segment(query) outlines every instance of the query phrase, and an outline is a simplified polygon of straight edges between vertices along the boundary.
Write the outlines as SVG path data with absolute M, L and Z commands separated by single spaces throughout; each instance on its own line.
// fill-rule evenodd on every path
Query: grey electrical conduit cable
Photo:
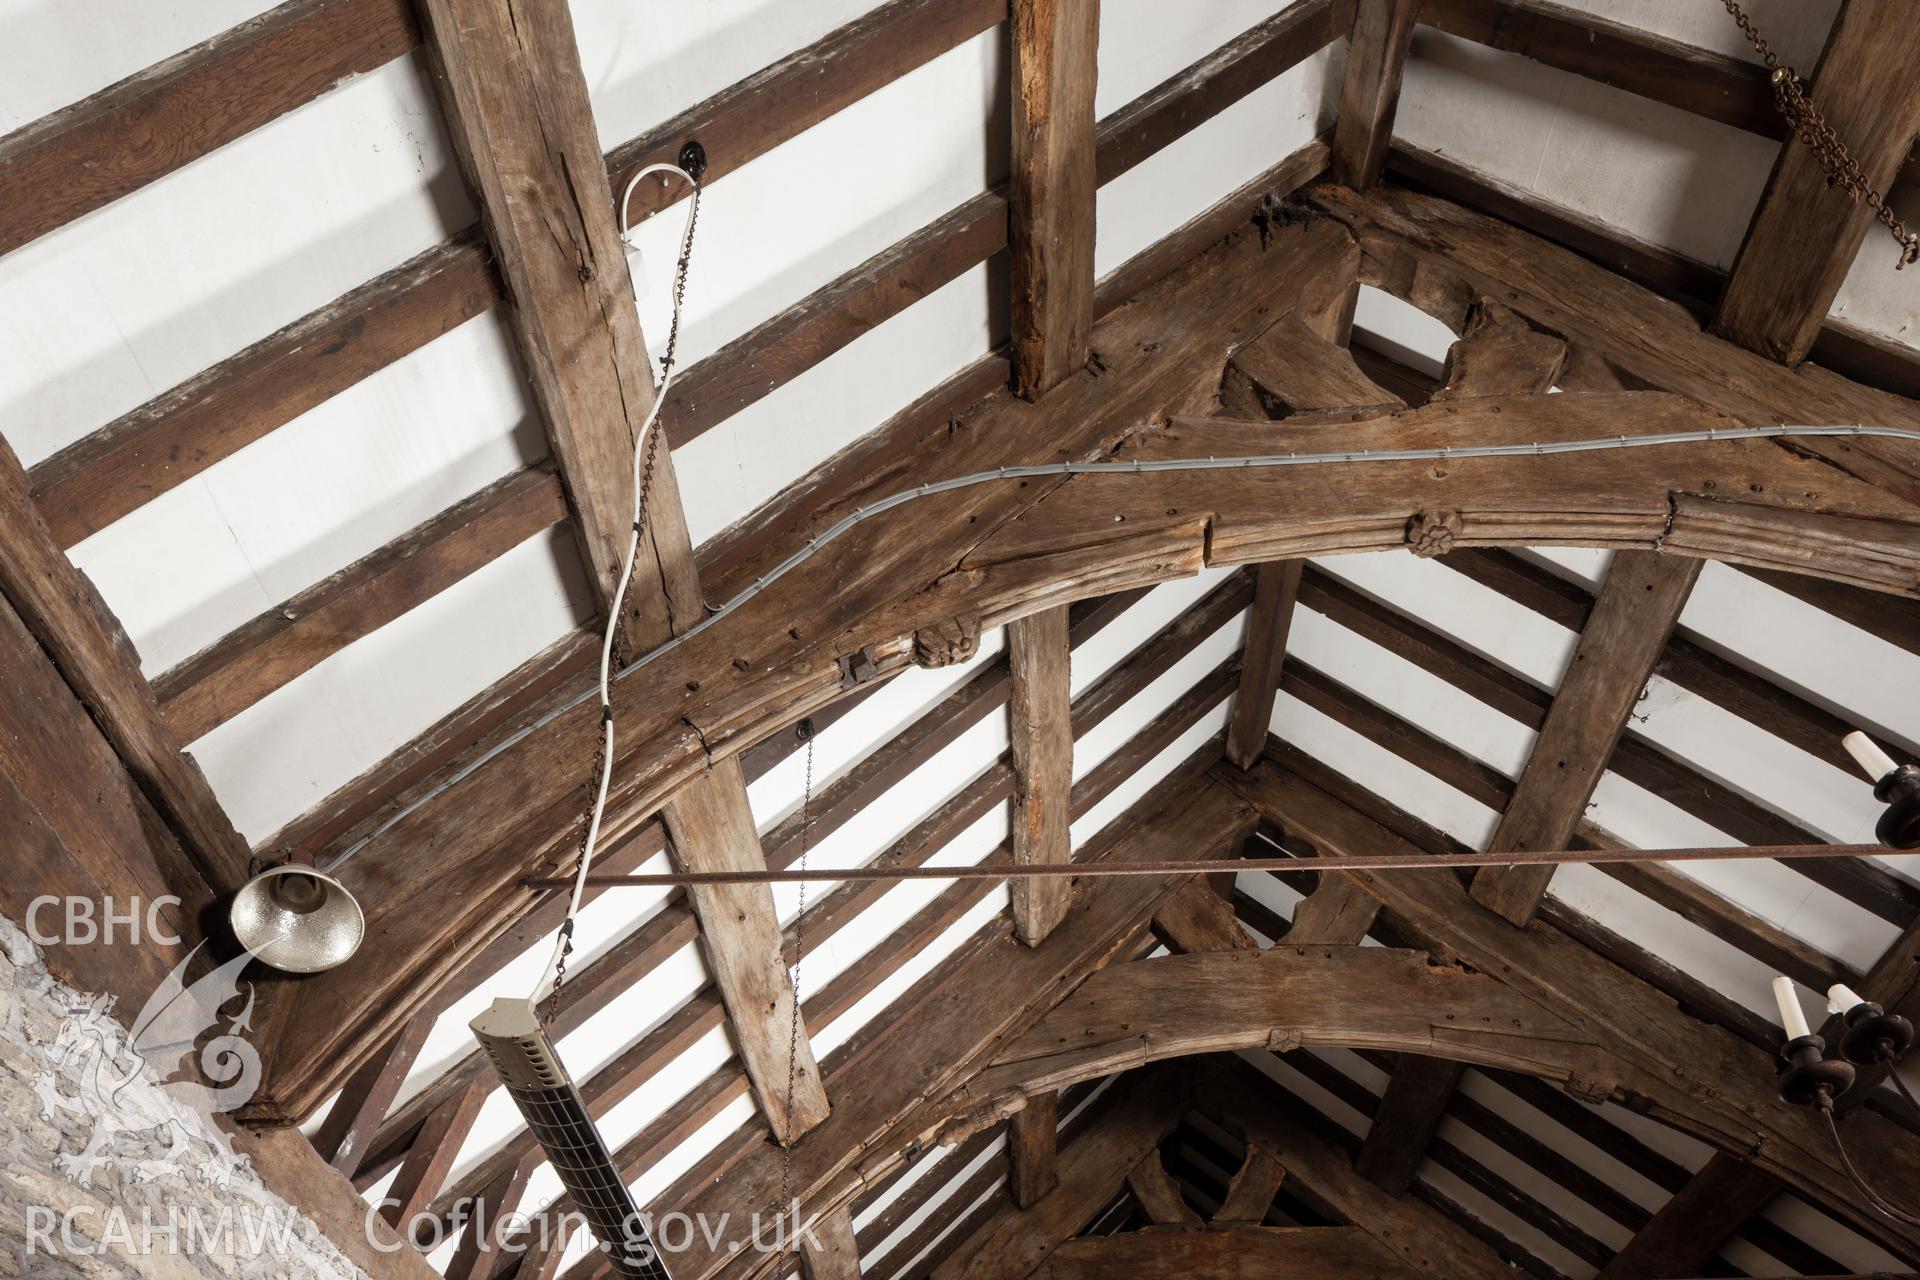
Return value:
M 692 640 L 740 608 L 838 538 L 866 520 L 922 498 L 1004 480 L 1083 475 L 1222 470 L 1568 454 L 1696 443 L 1799 437 L 1870 437 L 1920 442 L 1920 430 L 1862 425 L 1803 426 L 1773 425 L 1539 443 L 1313 453 L 1292 453 L 1124 462 L 1074 462 L 1006 467 L 961 476 L 909 488 L 850 512 L 690 628 L 631 661 L 614 674 L 614 681 L 623 680 Z M 455 785 L 552 722 L 595 698 L 598 688 L 589 688 L 506 738 L 391 815 L 337 857 L 324 870 L 331 875 L 373 841 Z

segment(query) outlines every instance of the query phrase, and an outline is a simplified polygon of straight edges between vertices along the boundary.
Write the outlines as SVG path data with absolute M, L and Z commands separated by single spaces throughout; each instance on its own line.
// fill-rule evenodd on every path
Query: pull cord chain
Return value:
M 1860 164 L 1808 95 L 1804 83 L 1792 68 L 1781 64 L 1775 52 L 1735 0 L 1722 0 L 1725 7 L 1743 31 L 1768 69 L 1777 108 L 1792 130 L 1805 143 L 1827 175 L 1828 186 L 1840 188 L 1856 204 L 1863 199 L 1900 246 L 1895 270 L 1920 260 L 1920 234 L 1911 234 L 1880 192 L 1871 186 Z
M 782 1213 L 791 1206 L 796 1233 L 800 1222 L 799 1207 L 792 1194 L 792 1152 L 795 1139 L 794 1092 L 797 1081 L 797 1055 L 801 1018 L 801 964 L 804 957 L 804 932 L 806 917 L 806 881 L 801 881 L 794 927 L 795 955 L 791 971 L 792 1005 L 789 1023 L 789 1064 L 786 1093 L 786 1109 L 782 1158 Z M 811 839 L 811 810 L 815 757 L 815 731 L 811 718 L 800 722 L 796 731 L 805 743 L 803 795 L 800 813 L 801 819 L 799 865 L 801 871 L 806 873 Z
M 663 428 L 657 421 L 673 383 L 691 250 L 703 191 L 696 177 L 678 165 L 658 164 L 641 169 L 630 181 L 620 201 L 621 240 L 628 242 L 627 215 L 632 193 L 642 179 L 655 173 L 683 178 L 691 187 L 688 212 L 680 242 L 671 297 L 671 318 L 662 364 L 661 380 L 635 443 L 632 462 L 633 503 L 627 549 L 607 612 L 599 669 L 600 720 L 588 783 L 589 796 L 576 858 L 577 867 L 568 908 L 557 934 L 555 946 L 541 985 L 549 984 L 542 1017 L 549 1030 L 556 1019 L 575 928 L 602 825 L 610 787 L 614 750 L 614 716 L 610 693 L 612 674 L 629 660 L 621 625 L 640 547 L 647 526 Z

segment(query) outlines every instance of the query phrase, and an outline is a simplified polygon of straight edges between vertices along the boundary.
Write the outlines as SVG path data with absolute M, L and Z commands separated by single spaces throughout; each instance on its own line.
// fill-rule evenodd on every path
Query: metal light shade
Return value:
M 290 973 L 315 973 L 333 968 L 349 959 L 359 947 L 365 931 L 364 915 L 356 901 L 340 882 L 305 865 L 287 864 L 263 870 L 237 892 L 229 912 L 230 924 L 239 943 L 269 966 Z

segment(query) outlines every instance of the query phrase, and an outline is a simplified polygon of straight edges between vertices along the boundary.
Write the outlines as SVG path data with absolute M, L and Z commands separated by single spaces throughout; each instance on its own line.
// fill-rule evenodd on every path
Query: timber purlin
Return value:
M 812 839 L 821 840 L 906 773 L 932 757 L 946 739 L 1007 699 L 1007 662 L 1004 656 L 920 719 L 927 732 L 912 726 L 873 753 L 889 766 L 878 774 L 856 767 L 833 786 L 852 781 L 856 801 L 815 810 Z M 1213 593 L 1214 604 L 1183 615 L 1080 696 L 1075 732 L 1089 733 L 1109 709 L 1141 691 L 1214 629 L 1193 627 L 1193 617 L 1219 616 L 1245 601 L 1245 581 L 1229 581 Z M 882 980 L 891 962 L 915 949 L 992 890 L 991 884 L 961 884 L 807 1002 L 806 1013 L 826 1025 Z M 560 1028 L 573 1028 L 671 954 L 655 938 L 686 914 L 670 904 L 633 936 L 646 950 L 623 944 L 585 964 L 564 991 Z M 583 1081 L 583 1091 L 594 1106 L 612 1106 L 660 1071 L 683 1044 L 721 1025 L 718 1003 L 703 991 L 685 1009 L 697 1009 L 697 1022 L 675 1015 L 662 1025 L 669 1033 L 644 1040 Z M 1011 794 L 1010 762 L 1005 755 L 878 857 L 879 864 L 919 865 Z M 1073 791 L 1073 815 L 1078 818 L 1223 698 L 1217 672 L 1145 727 L 1115 755 L 1125 767 L 1104 767 L 1081 779 Z M 462 1082 L 483 1077 L 487 1069 L 476 1053 L 469 1055 L 388 1119 L 357 1179 L 369 1185 L 403 1153 L 415 1127 Z M 841 886 L 809 908 L 804 926 L 811 945 L 818 947 L 884 895 L 885 884 L 861 883 Z M 460 1195 L 475 1193 L 529 1146 L 524 1131 L 451 1188 L 434 1210 L 446 1218 Z M 798 854 L 795 837 L 767 841 L 770 865 L 787 866 Z M 1085 641 L 1107 620 L 1091 612 L 1077 640 Z M 692 937 L 678 929 L 663 941 L 677 949 Z M 789 928 L 787 946 L 792 959 L 795 933 Z

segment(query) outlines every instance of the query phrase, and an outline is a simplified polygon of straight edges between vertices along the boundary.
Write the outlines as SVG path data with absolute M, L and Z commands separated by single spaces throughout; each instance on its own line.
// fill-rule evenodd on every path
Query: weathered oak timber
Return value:
M 1379 180 L 1384 166 L 1419 4 L 1418 0 L 1358 0 L 1338 109 L 1331 172 L 1332 181 L 1356 188 L 1367 188 Z
M 795 1031 L 799 1017 L 769 885 L 692 885 L 686 894 L 700 925 L 701 948 L 727 1012 L 735 1044 L 776 1141 L 787 1145 L 823 1120 L 830 1108 L 804 1027 Z M 736 756 L 716 762 L 700 782 L 682 789 L 664 811 L 676 865 L 687 871 L 759 869 L 766 866 Z M 790 1042 L 795 1056 L 792 1096 L 788 1096 Z
M 1075 1137 L 1061 1152 L 1059 1185 L 1030 1208 L 1008 1207 L 945 1250 L 945 1258 L 929 1274 L 929 1280 L 1018 1280 L 1043 1274 L 1047 1257 L 1081 1231 L 1120 1189 L 1130 1171 L 1144 1159 L 1156 1160 L 1155 1147 L 1178 1123 L 1187 1093 L 1175 1076 L 1145 1071 L 1116 1084 L 1112 1100 L 1098 1103 L 1103 1113 L 1097 1122 Z
M 942 982 L 942 998 L 919 1001 L 836 1070 L 862 1071 L 863 1088 L 839 1092 L 833 1114 L 793 1148 L 793 1190 L 814 1210 L 832 1209 L 897 1165 L 906 1150 L 937 1139 L 953 1115 L 948 1090 L 1112 957 L 1130 955 L 1157 907 L 1179 887 L 1178 882 L 1120 886 L 1124 881 L 1102 881 L 1081 892 L 1063 925 L 1040 947 L 1024 947 L 1002 926 Z M 1175 776 L 1109 827 L 1103 856 L 1129 859 L 1168 853 L 1206 857 L 1233 846 L 1251 825 L 1248 810 L 1225 799 L 1219 788 Z M 746 1274 L 739 1262 L 728 1268 L 729 1243 L 747 1240 L 746 1214 L 778 1200 L 782 1169 L 777 1147 L 764 1142 L 739 1158 L 718 1186 L 695 1170 L 660 1197 L 657 1208 L 734 1215 L 722 1238 L 710 1246 L 703 1238 L 667 1260 L 678 1280 L 700 1280 L 712 1274 Z M 1068 1189 L 1072 1144 L 1062 1153 L 1061 1184 L 1041 1205 Z M 1106 1170 L 1116 1183 L 1127 1165 Z M 1171 1098 L 1162 1088 L 1161 1106 Z
M 1327 338 L 1334 321 L 1326 315 L 1284 317 L 1237 353 L 1230 368 L 1246 375 L 1273 400 L 1296 413 L 1368 404 L 1401 407 L 1400 400 L 1376 386 L 1358 369 L 1346 348 Z M 1245 641 L 1241 684 L 1228 734 L 1227 759 L 1245 767 L 1262 751 L 1272 715 L 1303 564 L 1298 559 L 1262 563 L 1257 570 L 1255 598 Z M 1344 295 L 1351 296 L 1358 284 L 1346 286 Z
M 633 450 L 654 395 L 650 357 L 639 327 L 625 258 L 602 181 L 602 161 L 570 16 L 557 0 L 427 0 L 426 39 L 456 151 L 479 206 L 513 312 L 511 327 L 549 436 L 595 594 L 605 609 L 619 575 L 633 517 Z M 653 645 L 702 617 L 700 596 L 670 454 L 663 448 L 655 460 L 645 531 L 621 627 L 630 643 Z
M 1566 849 L 1678 620 L 1704 562 L 1637 551 L 1615 557 L 1510 801 L 1488 847 L 1502 852 Z M 1483 868 L 1473 876 L 1473 899 L 1519 926 L 1529 922 L 1546 892 L 1552 868 Z
M 1485 396 L 1546 393 L 1556 384 L 1568 352 L 1564 341 L 1536 330 L 1492 299 L 1481 299 L 1471 309 L 1457 341 L 1449 349 L 1439 388 L 1430 396 L 1430 402 Z
M 1032 1276 L 1032 1280 L 1099 1280 L 1119 1276 L 1178 1276 L 1193 1280 L 1237 1280 L 1257 1276 L 1265 1280 L 1401 1280 L 1421 1274 L 1402 1263 L 1391 1249 L 1356 1227 L 1289 1228 L 1242 1225 L 1199 1230 L 1153 1229 L 1078 1239 L 1062 1244 Z
M 1217 564 L 1398 547 L 1411 541 L 1414 526 L 1439 514 L 1447 516 L 1445 546 L 1568 542 L 1713 557 L 1820 573 L 1907 594 L 1920 593 L 1919 508 L 1909 497 L 1851 477 L 1787 442 L 1722 440 L 1639 449 L 1407 462 L 1079 475 L 975 549 L 967 566 L 1048 555 L 1084 554 L 1117 527 L 1173 550 L 1204 519 L 1208 562 Z M 1278 435 L 1273 424 L 1177 416 L 1166 426 L 1149 425 L 1134 433 L 1117 456 L 1140 460 L 1362 450 L 1616 438 L 1627 419 L 1647 433 L 1731 426 L 1734 420 L 1697 402 L 1659 392 L 1471 398 L 1383 416 L 1373 412 L 1295 415 Z M 1094 518 L 1095 510 L 1159 513 L 1118 526 Z
M 1597 1280 L 1643 1280 L 1697 1274 L 1752 1216 L 1760 1212 L 1782 1191 L 1779 1181 L 1769 1173 L 1723 1153 L 1716 1153 L 1600 1271 Z
M 1465 1064 L 1435 1057 L 1403 1053 L 1398 1059 L 1355 1161 L 1355 1170 L 1388 1192 L 1398 1195 L 1406 1191 L 1437 1130 L 1465 1070 Z
M 1357 945 L 1365 938 L 1375 922 L 1379 908 L 1377 899 L 1357 888 L 1351 880 L 1341 876 L 1322 874 L 1316 887 L 1296 908 L 1290 926 L 1282 938 L 1275 940 L 1290 945 Z
M 347 78 L 372 71 L 411 50 L 418 42 L 411 7 L 400 0 L 292 0 L 0 138 L 0 255 L 137 190 L 317 97 Z
M 1242 1166 L 1233 1175 L 1220 1206 L 1212 1220 L 1217 1224 L 1243 1223 L 1255 1226 L 1263 1222 L 1285 1177 L 1285 1167 L 1277 1158 L 1256 1144 L 1249 1144 Z
M 1012 385 L 1016 393 L 1035 400 L 1086 362 L 1093 318 L 1095 174 L 1095 95 L 1099 17 L 1099 0 L 1012 0 L 1012 175 L 1008 186 Z
M 813 807 L 811 839 L 821 840 L 978 720 L 1005 703 L 1009 680 L 1004 656 L 864 762 L 822 791 Z M 623 941 L 579 967 L 562 992 L 553 1025 L 560 1035 L 579 1024 L 695 937 L 689 912 L 669 903 Z M 674 1054 L 721 1024 L 719 996 L 702 991 L 646 1037 L 579 1081 L 589 1107 L 610 1107 L 649 1081 Z M 1011 762 L 1004 757 L 878 855 L 878 865 L 918 866 L 1012 793 Z M 1105 717 L 1106 709 L 1131 697 L 1192 648 L 1210 629 L 1185 626 L 1181 618 L 1081 695 L 1075 729 L 1087 733 Z M 436 1103 L 466 1081 L 491 1070 L 477 1049 L 402 1106 L 381 1128 L 372 1168 L 380 1168 Z M 815 947 L 831 939 L 886 893 L 885 883 L 842 885 L 811 905 L 805 919 L 806 936 Z M 534 1148 L 524 1131 L 448 1191 L 434 1209 L 444 1217 L 462 1194 L 472 1194 L 517 1154 Z M 1127 761 L 1155 754 L 1191 725 L 1192 716 L 1177 705 L 1165 725 L 1151 724 L 1115 756 Z M 853 982 L 837 981 L 807 1000 L 810 1016 L 834 1017 L 870 990 L 877 976 Z M 929 927 L 910 926 L 871 951 L 873 975 L 884 974 L 893 956 L 911 954 L 913 937 L 935 933 L 948 921 L 944 908 L 934 912 Z M 798 821 L 776 825 L 764 843 L 771 866 L 788 866 L 798 854 Z M 1072 809 L 1077 817 L 1110 792 L 1112 784 L 1095 773 L 1076 785 Z M 1093 610 L 1074 626 L 1077 643 L 1096 633 L 1110 620 L 1105 610 Z M 1203 601 L 1196 611 L 1201 619 L 1237 606 L 1237 594 L 1229 591 L 1215 604 Z M 952 900 L 967 905 L 978 900 L 969 889 Z M 789 961 L 795 952 L 793 929 L 785 940 Z
M 1013 854 L 1016 865 L 1059 864 L 1071 861 L 1070 826 L 1073 730 L 1069 690 L 1069 649 L 1066 607 L 1060 606 L 1011 622 L 1006 631 L 1011 674 L 1010 736 L 1015 778 L 1012 827 Z M 1015 879 L 1010 885 L 1016 936 L 1029 945 L 1039 945 L 1066 914 L 1071 886 L 1066 880 Z
M 903 539 L 887 520 L 869 522 L 782 579 L 778 591 L 760 597 L 614 690 L 622 746 L 606 839 L 616 842 L 699 769 L 842 695 L 838 655 L 890 634 L 874 647 L 882 676 L 907 665 L 913 629 L 953 613 L 940 601 L 912 606 L 920 616 L 860 622 L 903 599 L 903 586 L 941 578 L 977 537 L 969 522 L 990 529 L 1040 496 L 1041 486 L 1007 485 L 940 495 L 903 512 L 916 536 Z M 289 1084 L 291 1109 L 304 1110 L 406 1016 L 391 991 L 423 992 L 487 942 L 529 899 L 514 883 L 525 872 L 568 865 L 580 807 L 571 775 L 552 762 L 589 758 L 594 714 L 585 708 L 552 722 L 387 830 L 343 869 L 363 902 L 371 904 L 365 970 L 386 973 L 395 985 L 386 993 L 336 975 L 300 985 L 300 1002 L 318 1016 L 298 1018 L 274 1059 L 306 1080 L 269 1078 L 260 1102 L 271 1109 Z M 1055 390 L 1046 409 L 996 395 L 962 417 L 957 431 L 942 421 L 896 451 L 879 452 L 849 494 L 869 493 L 1027 457 L 1085 456 L 1109 447 L 1144 417 L 1186 404 L 1203 370 L 1267 324 L 1344 241 L 1331 227 L 1283 229 L 1265 251 L 1250 230 L 1228 240 L 1101 324 L 1107 372 L 1078 374 Z M 1197 555 L 1183 553 L 1170 562 L 1130 563 L 1105 554 L 1053 602 L 1130 587 L 1199 568 Z M 469 892 L 428 934 L 401 904 L 447 874 L 459 876 Z M 789 525 L 769 552 L 777 560 L 862 498 L 827 501 Z M 419 834 L 441 853 L 429 858 L 386 855 Z M 1046 601 L 1022 595 L 984 625 L 1032 611 Z M 804 632 L 790 602 L 808 600 Z M 1237 282 L 1225 306 L 1218 285 L 1223 279 Z M 360 1046 L 344 1060 L 336 1052 L 344 1042 Z M 859 623 L 863 640 L 843 634 Z
M 1015 1205 L 1023 1209 L 1031 1208 L 1058 1185 L 1058 1093 L 1035 1094 L 1022 1109 L 1010 1118 L 1008 1128 L 1008 1189 Z
M 1161 1060 L 1217 1051 L 1261 1047 L 1283 1052 L 1316 1045 L 1428 1054 L 1556 1078 L 1609 1078 L 1630 1089 L 1639 1073 L 1569 1018 L 1544 1011 L 1537 1003 L 1483 974 L 1439 964 L 1424 953 L 1371 946 L 1288 947 L 1159 957 L 1104 969 L 1000 1052 L 983 1072 L 955 1091 L 949 1103 L 960 1113 L 981 1116 L 1017 1105 L 1022 1094 L 1062 1087 Z
M 1277 1102 L 1272 1084 L 1252 1066 L 1219 1058 L 1196 1060 L 1187 1067 L 1199 1108 L 1248 1140 L 1280 1156 L 1288 1170 L 1287 1190 L 1329 1218 L 1349 1222 L 1378 1239 L 1416 1272 L 1444 1280 L 1511 1280 L 1513 1273 L 1505 1261 L 1457 1220 L 1414 1197 L 1393 1197 L 1356 1172 L 1347 1153 L 1304 1125 L 1298 1115 Z
M 408 1024 L 394 1040 L 360 1069 L 342 1090 L 313 1139 L 314 1149 L 332 1166 L 351 1178 L 366 1156 L 373 1137 L 412 1066 L 432 1026 L 432 1019 L 420 1016 Z
M 1411 869 L 1383 875 L 1354 875 L 1381 902 L 1397 936 L 1507 982 L 1542 1009 L 1576 1020 L 1648 1083 L 1638 1086 L 1646 1112 L 1731 1154 L 1755 1153 L 1752 1162 L 1780 1179 L 1793 1191 L 1900 1252 L 1912 1253 L 1915 1232 L 1876 1216 L 1836 1188 L 1846 1185 L 1824 1134 L 1807 1113 L 1780 1105 L 1772 1087 L 1772 1054 L 1720 1027 L 1688 1017 L 1666 996 L 1556 929 L 1518 929 L 1469 905 L 1466 890 L 1446 872 Z M 1252 772 L 1221 770 L 1216 776 L 1255 799 L 1268 817 L 1325 851 L 1413 849 L 1392 833 L 1281 767 L 1271 756 Z M 1920 1158 L 1901 1139 L 1863 1127 L 1848 1137 L 1854 1159 L 1872 1162 L 1887 1187 L 1920 1187 Z
M 123 761 L 132 779 L 176 834 L 193 869 L 176 868 L 169 888 L 157 888 L 153 897 L 172 892 L 191 902 L 237 888 L 249 875 L 250 850 L 225 813 L 196 762 L 184 752 L 166 724 L 131 643 L 91 583 L 61 550 L 28 494 L 28 478 L 12 449 L 0 440 L 0 591 Z
M 1204 881 L 1195 881 L 1184 888 L 1165 904 L 1154 918 L 1154 930 L 1171 949 L 1189 954 L 1240 949 L 1256 949 L 1256 944 L 1237 921 L 1231 904 Z
M 1179 1226 L 1199 1226 L 1203 1222 L 1198 1213 L 1185 1202 L 1179 1185 L 1168 1173 L 1159 1151 L 1155 1150 L 1146 1155 L 1126 1175 L 1126 1184 L 1150 1221 L 1157 1224 Z
M 1498 297 L 1502 304 L 1647 383 L 1718 408 L 1742 423 L 1782 422 L 1920 425 L 1920 403 L 1873 390 L 1814 365 L 1791 369 L 1703 331 L 1687 309 L 1528 232 L 1439 198 L 1382 187 L 1363 195 L 1323 184 L 1310 189 L 1309 199 L 1351 228 L 1367 250 L 1365 281 L 1430 309 L 1436 281 L 1447 281 L 1476 295 Z M 1894 441 L 1804 441 L 1798 448 L 1911 499 L 1920 499 L 1920 449 Z
M 4 594 L 0 592 L 0 825 L 10 840 L 9 873 L 0 879 L 0 911 L 23 927 L 51 925 L 44 907 L 38 921 L 30 914 L 35 900 L 45 896 L 94 900 L 179 896 L 180 906 L 160 909 L 157 921 L 184 943 L 172 947 L 142 933 L 151 945 L 84 945 L 57 940 L 40 949 L 49 971 L 83 991 L 115 995 L 120 1016 L 131 1018 L 200 937 L 198 921 L 212 899 L 184 851 L 93 717 Z
M 811 1238 L 802 1244 L 800 1251 L 803 1277 L 807 1280 L 859 1280 L 861 1273 L 859 1249 L 848 1210 L 844 1207 L 820 1216 L 811 1228 Z
M 1832 184 L 1813 150 L 1797 134 L 1784 144 L 1736 258 L 1715 321 L 1716 331 L 1751 349 L 1793 366 L 1806 357 L 1875 221 L 1872 209 Z M 1920 120 L 1920 36 L 1908 7 L 1897 0 L 1843 0 L 1808 92 L 1814 107 L 1839 136 L 1872 190 L 1886 192 L 1910 151 Z M 1899 252 L 1889 241 L 1879 246 L 1886 269 L 1893 269 Z
M 373 632 L 568 516 L 563 490 L 551 467 L 537 466 L 503 478 L 331 576 L 266 611 L 154 680 L 154 690 L 169 728 L 185 743 L 195 740 L 353 642 Z
M 438 1192 L 470 1132 L 487 1093 L 487 1083 L 476 1081 L 439 1107 L 426 1122 L 419 1137 L 379 1205 L 379 1214 L 389 1226 L 399 1228 L 424 1210 Z
M 500 299 L 500 285 L 476 227 L 421 254 L 183 382 L 31 467 L 32 494 L 59 543 L 67 549 L 319 404 L 486 310 Z
M 1327 318 L 1287 316 L 1279 320 L 1263 334 L 1236 353 L 1232 363 L 1291 413 L 1372 407 L 1405 408 L 1401 399 L 1373 382 L 1355 363 L 1350 350 L 1326 337 Z

